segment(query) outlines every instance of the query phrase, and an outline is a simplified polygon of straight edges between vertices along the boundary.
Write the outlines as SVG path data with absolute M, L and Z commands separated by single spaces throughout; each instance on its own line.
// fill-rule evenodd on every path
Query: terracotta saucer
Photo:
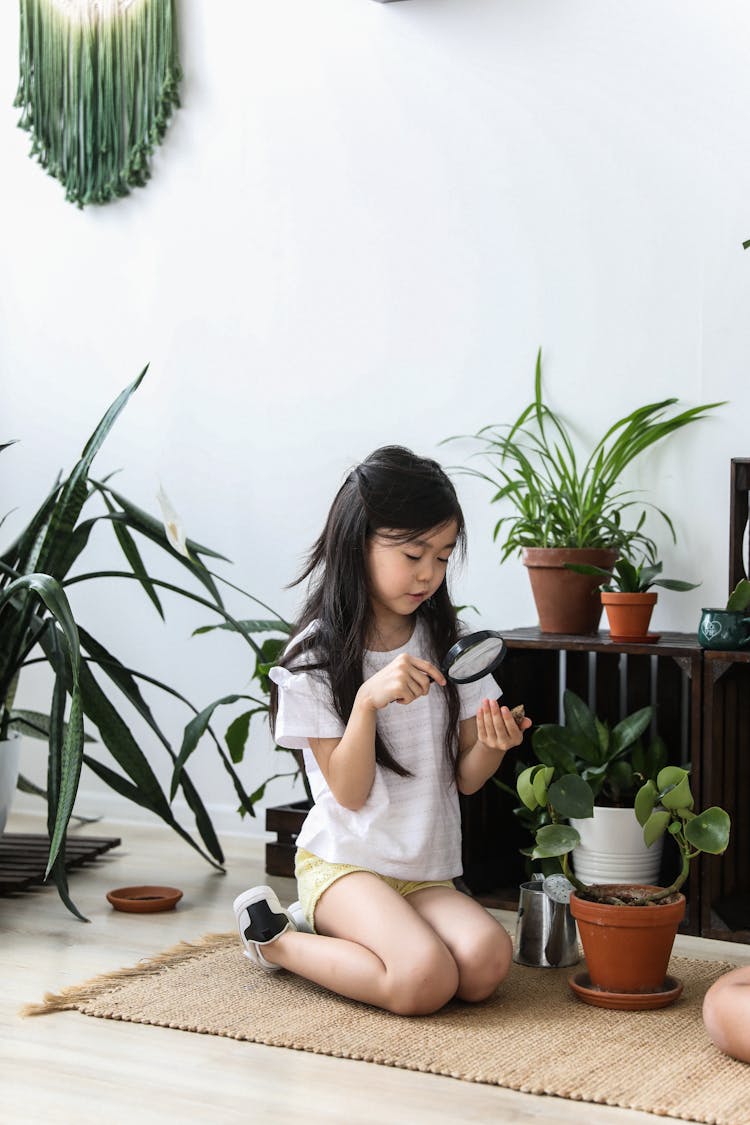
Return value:
M 568 983 L 572 991 L 583 1001 L 591 1005 L 625 1011 L 645 1010 L 666 1007 L 678 998 L 683 990 L 683 982 L 671 976 L 666 976 L 662 989 L 649 993 L 625 993 L 609 992 L 592 985 L 588 972 L 582 971 L 569 977 Z
M 615 643 L 620 644 L 653 644 L 658 642 L 661 638 L 661 634 L 655 633 L 648 633 L 644 635 L 634 636 L 621 636 L 610 634 L 610 640 Z
M 184 894 L 181 890 L 171 887 L 146 885 L 121 888 L 109 891 L 106 895 L 107 899 L 116 910 L 127 912 L 142 913 L 158 912 L 173 909 Z

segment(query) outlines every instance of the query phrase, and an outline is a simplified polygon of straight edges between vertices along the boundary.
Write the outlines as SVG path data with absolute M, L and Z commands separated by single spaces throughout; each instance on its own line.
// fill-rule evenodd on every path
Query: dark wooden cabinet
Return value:
M 704 936 L 750 943 L 750 651 L 724 652 L 706 651 L 704 655 L 702 752 L 703 772 L 702 807 L 718 805 L 726 809 L 732 819 L 732 831 L 728 851 L 721 857 L 705 856 L 702 861 L 701 898 L 701 932 Z
M 664 633 L 656 644 L 613 644 L 607 632 L 589 637 L 544 634 L 536 627 L 503 632 L 509 652 L 496 676 L 510 705 L 522 702 L 534 723 L 560 722 L 562 693 L 567 686 L 588 701 L 597 714 L 612 725 L 636 709 L 653 703 L 657 707 L 655 729 L 666 740 L 672 763 L 692 767 L 692 783 L 697 800 L 702 800 L 704 763 L 702 737 L 703 653 L 694 634 Z M 488 905 L 515 910 L 519 883 L 527 877 L 524 858 L 518 851 L 532 842 L 512 810 L 519 803 L 513 794 L 517 760 L 530 765 L 534 760 L 528 749 L 521 748 L 516 754 L 508 754 L 496 778 L 489 781 L 477 795 L 461 799 L 464 837 L 464 880 L 471 892 Z M 701 859 L 694 861 L 686 891 L 688 908 L 682 932 L 700 933 Z M 676 847 L 667 839 L 661 881 L 673 878 L 679 862 Z

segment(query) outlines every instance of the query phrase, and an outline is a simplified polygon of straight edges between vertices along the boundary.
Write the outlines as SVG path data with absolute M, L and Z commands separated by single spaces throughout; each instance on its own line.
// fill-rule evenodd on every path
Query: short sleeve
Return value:
M 459 721 L 475 716 L 483 699 L 498 699 L 502 695 L 502 691 L 492 676 L 488 675 L 474 682 L 458 686 L 460 705 Z
M 313 672 L 292 672 L 282 667 L 273 667 L 270 672 L 270 677 L 278 687 L 278 704 L 274 735 L 276 742 L 285 748 L 303 750 L 308 748 L 310 739 L 343 737 L 345 725 L 334 709 L 328 679 L 324 674 Z

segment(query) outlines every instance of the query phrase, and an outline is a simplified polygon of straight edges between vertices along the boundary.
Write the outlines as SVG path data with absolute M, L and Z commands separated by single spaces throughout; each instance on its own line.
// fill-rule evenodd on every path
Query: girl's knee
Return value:
M 460 976 L 458 995 L 463 1001 L 476 1002 L 486 999 L 493 994 L 509 972 L 513 949 L 510 937 L 501 926 L 493 924 L 474 935 L 469 934 L 459 950 L 455 950 Z
M 438 1011 L 455 995 L 459 986 L 459 970 L 448 950 L 436 943 L 431 949 L 401 959 L 388 973 L 388 994 L 385 1006 L 395 1014 L 406 1015 L 427 1015 Z

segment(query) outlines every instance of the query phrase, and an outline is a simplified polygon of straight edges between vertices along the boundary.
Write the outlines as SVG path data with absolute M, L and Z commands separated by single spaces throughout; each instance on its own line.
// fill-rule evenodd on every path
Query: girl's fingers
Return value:
M 436 682 L 442 686 L 445 686 L 446 680 L 442 672 L 432 663 L 423 659 L 414 657 L 413 660 L 413 665 L 417 668 L 426 673 L 430 680 Z
M 521 741 L 519 729 L 508 707 L 501 707 L 496 700 L 484 700 L 477 714 L 477 728 L 479 737 L 482 741 L 499 749 L 507 749 L 512 745 L 516 745 Z

